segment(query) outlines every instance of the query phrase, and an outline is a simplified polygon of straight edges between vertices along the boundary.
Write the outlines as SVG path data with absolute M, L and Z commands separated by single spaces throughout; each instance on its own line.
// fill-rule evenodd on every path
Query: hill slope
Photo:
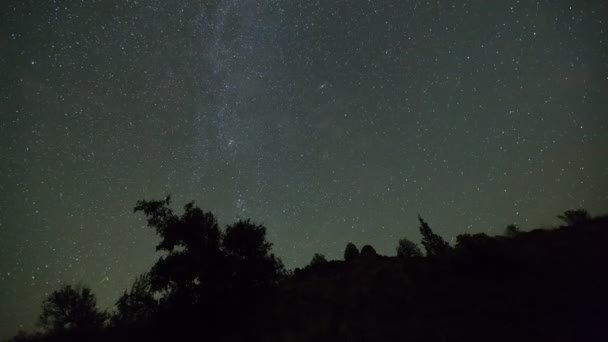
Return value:
M 461 236 L 456 247 L 443 257 L 432 259 L 421 258 L 404 260 L 393 257 L 360 257 L 352 262 L 334 261 L 307 267 L 282 284 L 275 303 L 274 315 L 268 330 L 267 340 L 298 341 L 505 341 L 525 340 L 558 341 L 608 340 L 608 303 L 606 294 L 608 287 L 608 217 L 600 217 L 579 225 L 521 233 L 514 237 L 489 237 L 483 234 Z
M 73 330 L 52 334 L 39 334 L 15 337 L 13 341 L 155 341 L 178 340 L 233 341 L 454 341 L 608 341 L 608 298 L 606 294 L 608 287 L 608 215 L 549 230 L 514 233 L 512 237 L 492 237 L 482 234 L 458 236 L 456 245 L 439 256 L 399 258 L 376 255 L 372 248 L 345 261 L 325 261 L 321 258 L 315 263 L 295 272 L 264 291 L 251 292 L 249 287 L 230 292 L 214 306 L 192 304 L 189 297 L 179 306 L 159 310 L 149 293 L 141 293 L 142 297 L 129 297 L 137 305 L 137 300 L 149 298 L 146 305 L 137 308 L 159 313 L 146 319 L 138 318 L 126 325 L 109 324 L 96 330 Z M 218 284 L 224 287 L 231 282 L 227 280 Z M 248 266 L 244 271 L 253 272 Z

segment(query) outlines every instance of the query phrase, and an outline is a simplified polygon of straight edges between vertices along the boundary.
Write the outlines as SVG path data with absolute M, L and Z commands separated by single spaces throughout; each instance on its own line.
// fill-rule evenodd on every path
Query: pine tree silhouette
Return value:
M 450 248 L 448 243 L 440 236 L 432 231 L 427 222 L 424 221 L 422 217 L 419 214 L 418 217 L 420 224 L 420 230 L 422 237 L 422 244 L 426 251 L 426 255 L 430 257 L 444 255 Z

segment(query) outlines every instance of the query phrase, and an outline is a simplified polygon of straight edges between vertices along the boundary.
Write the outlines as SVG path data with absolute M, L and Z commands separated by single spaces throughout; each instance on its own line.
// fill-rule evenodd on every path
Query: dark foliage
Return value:
M 228 263 L 225 267 L 231 270 L 233 281 L 239 282 L 238 286 L 267 287 L 275 285 L 284 275 L 284 268 L 282 262 L 272 254 L 270 252 L 272 244 L 266 240 L 266 228 L 262 225 L 253 223 L 248 220 L 241 220 L 227 227 L 222 242 L 222 250 Z
M 591 220 L 591 215 L 584 209 L 577 209 L 575 210 L 568 210 L 561 215 L 556 216 L 571 226 L 585 224 Z
M 107 317 L 106 313 L 97 309 L 95 296 L 88 287 L 82 286 L 73 287 L 70 285 L 66 285 L 57 290 L 52 292 L 44 301 L 42 305 L 42 312 L 37 323 L 47 332 L 57 334 L 73 331 L 88 332 L 99 330 L 104 327 Z
M 520 233 L 520 228 L 515 224 L 510 224 L 505 228 L 505 232 L 504 235 L 508 237 L 513 237 Z
M 366 245 L 362 247 L 361 251 L 360 256 L 364 258 L 376 257 L 378 255 L 375 249 L 370 245 Z
M 419 214 L 418 219 L 420 223 L 420 232 L 422 236 L 422 244 L 426 251 L 427 256 L 431 257 L 438 256 L 442 256 L 446 254 L 450 248 L 448 243 L 440 236 L 434 233 L 429 226 L 427 222 L 425 222 Z
M 160 249 L 166 253 L 148 274 L 142 275 L 118 300 L 109 325 L 104 325 L 107 315 L 95 309 L 95 298 L 87 288 L 64 287 L 50 295 L 43 304 L 45 333 L 15 336 L 12 341 L 149 341 L 186 340 L 221 341 L 590 341 L 608 340 L 605 324 L 608 319 L 608 277 L 601 267 L 608 262 L 608 217 L 591 217 L 587 214 L 566 214 L 570 226 L 549 230 L 520 231 L 514 228 L 505 236 L 492 237 L 483 233 L 458 235 L 453 249 L 420 218 L 422 239 L 428 257 L 423 257 L 416 244 L 406 239 L 400 240 L 396 258 L 378 255 L 371 245 L 363 246 L 360 255 L 352 243 L 345 249 L 345 261 L 329 261 L 317 253 L 311 264 L 290 274 L 285 272 L 280 261 L 270 253 L 271 245 L 266 239 L 266 227 L 246 220 L 238 221 L 221 231 L 212 215 L 188 203 L 180 217 L 168 209 L 169 199 L 162 201 L 139 202 L 136 209 L 144 211 L 151 227 L 155 228 L 161 237 Z
M 120 297 L 116 303 L 116 310 L 111 319 L 113 326 L 128 327 L 150 320 L 158 309 L 158 303 L 151 288 L 150 282 L 150 278 L 148 274 L 141 274 L 135 281 L 132 286 L 130 291 L 125 290 L 124 294 Z
M 234 333 L 246 331 L 253 338 L 259 333 L 251 323 L 250 317 L 260 314 L 257 310 L 264 307 L 273 289 L 285 274 L 283 263 L 270 252 L 272 244 L 266 240 L 266 227 L 247 220 L 242 220 L 226 227 L 225 233 L 221 231 L 213 214 L 204 211 L 192 203 L 187 204 L 182 215 L 178 216 L 169 208 L 170 198 L 160 201 L 139 201 L 134 211 L 144 211 L 150 227 L 154 228 L 162 239 L 156 250 L 166 251 L 166 255 L 160 258 L 149 273 L 150 290 L 161 298 L 150 321 L 159 321 L 164 324 L 154 326 L 159 336 L 171 336 L 177 334 L 183 338 L 194 333 L 193 329 L 203 329 L 207 338 L 218 339 L 222 336 L 228 339 Z M 224 316 L 231 316 L 231 321 L 223 320 Z
M 350 262 L 356 259 L 359 255 L 359 251 L 355 244 L 351 242 L 349 242 L 346 246 L 344 253 L 344 260 L 348 262 Z
M 310 266 L 314 266 L 325 263 L 327 262 L 326 258 L 323 254 L 315 253 L 310 263 Z
M 397 248 L 397 256 L 400 258 L 408 258 L 421 257 L 423 256 L 417 244 L 405 238 L 404 238 L 399 241 Z

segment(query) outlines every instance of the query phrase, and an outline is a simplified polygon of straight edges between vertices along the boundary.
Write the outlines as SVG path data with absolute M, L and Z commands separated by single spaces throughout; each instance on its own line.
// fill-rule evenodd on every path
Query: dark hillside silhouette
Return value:
M 452 247 L 419 216 L 420 230 L 426 257 L 414 242 L 402 238 L 397 245 L 397 257 L 380 256 L 369 244 L 359 250 L 350 242 L 344 252 L 344 260 L 329 260 L 317 253 L 310 264 L 291 273 L 285 271 L 280 260 L 271 253 L 271 243 L 266 240 L 266 227 L 244 219 L 220 229 L 214 216 L 189 203 L 180 215 L 173 213 L 169 197 L 160 201 L 139 201 L 135 209 L 144 213 L 150 226 L 162 237 L 157 249 L 165 252 L 149 272 L 138 277 L 131 288 L 118 299 L 111 315 L 97 309 L 94 296 L 87 287 L 65 286 L 49 295 L 43 304 L 42 333 L 30 335 L 22 333 L 12 341 L 171 341 L 175 340 L 240 341 L 571 341 L 608 341 L 605 325 L 608 320 L 608 276 L 603 268 L 608 262 L 608 216 L 593 217 L 583 210 L 568 211 L 562 215 L 568 225 L 549 230 L 522 231 L 516 226 L 508 226 L 504 236 L 490 236 L 483 233 L 459 235 Z
M 608 261 L 608 217 L 599 217 L 586 222 L 584 227 L 574 226 L 556 229 L 522 232 L 512 237 L 491 237 L 485 234 L 463 235 L 458 237 L 456 246 L 447 250 L 445 256 L 420 259 L 402 259 L 381 257 L 373 261 L 359 260 L 354 263 L 330 262 L 322 269 L 303 270 L 283 284 L 273 320 L 279 329 L 272 337 L 279 340 L 314 341 L 521 341 L 604 341 L 608 335 L 604 328 L 608 313 L 604 308 L 608 301 L 607 293 L 608 277 L 601 269 Z

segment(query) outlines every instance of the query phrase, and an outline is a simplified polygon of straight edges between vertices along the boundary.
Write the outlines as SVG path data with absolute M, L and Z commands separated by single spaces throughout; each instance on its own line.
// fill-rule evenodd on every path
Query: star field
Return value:
M 191 200 L 217 215 L 222 225 L 247 217 L 265 224 L 276 253 L 290 269 L 307 264 L 315 251 L 339 259 L 347 242 L 373 245 L 379 253 L 394 255 L 399 237 L 419 241 L 416 216 L 419 212 L 446 241 L 466 231 L 500 234 L 509 222 L 531 229 L 556 223 L 555 214 L 582 206 L 594 214 L 606 213 L 608 196 L 608 4 L 604 0 L 559 1 L 336 1 L 230 0 L 170 2 L 168 1 L 10 1 L 0 13 L 0 189 L 3 195 L 0 204 L 0 338 L 33 326 L 43 296 L 65 282 L 90 284 L 104 307 L 110 307 L 127 286 L 156 261 L 154 232 L 144 227 L 143 217 L 131 211 L 137 200 L 172 196 L 176 208 Z

